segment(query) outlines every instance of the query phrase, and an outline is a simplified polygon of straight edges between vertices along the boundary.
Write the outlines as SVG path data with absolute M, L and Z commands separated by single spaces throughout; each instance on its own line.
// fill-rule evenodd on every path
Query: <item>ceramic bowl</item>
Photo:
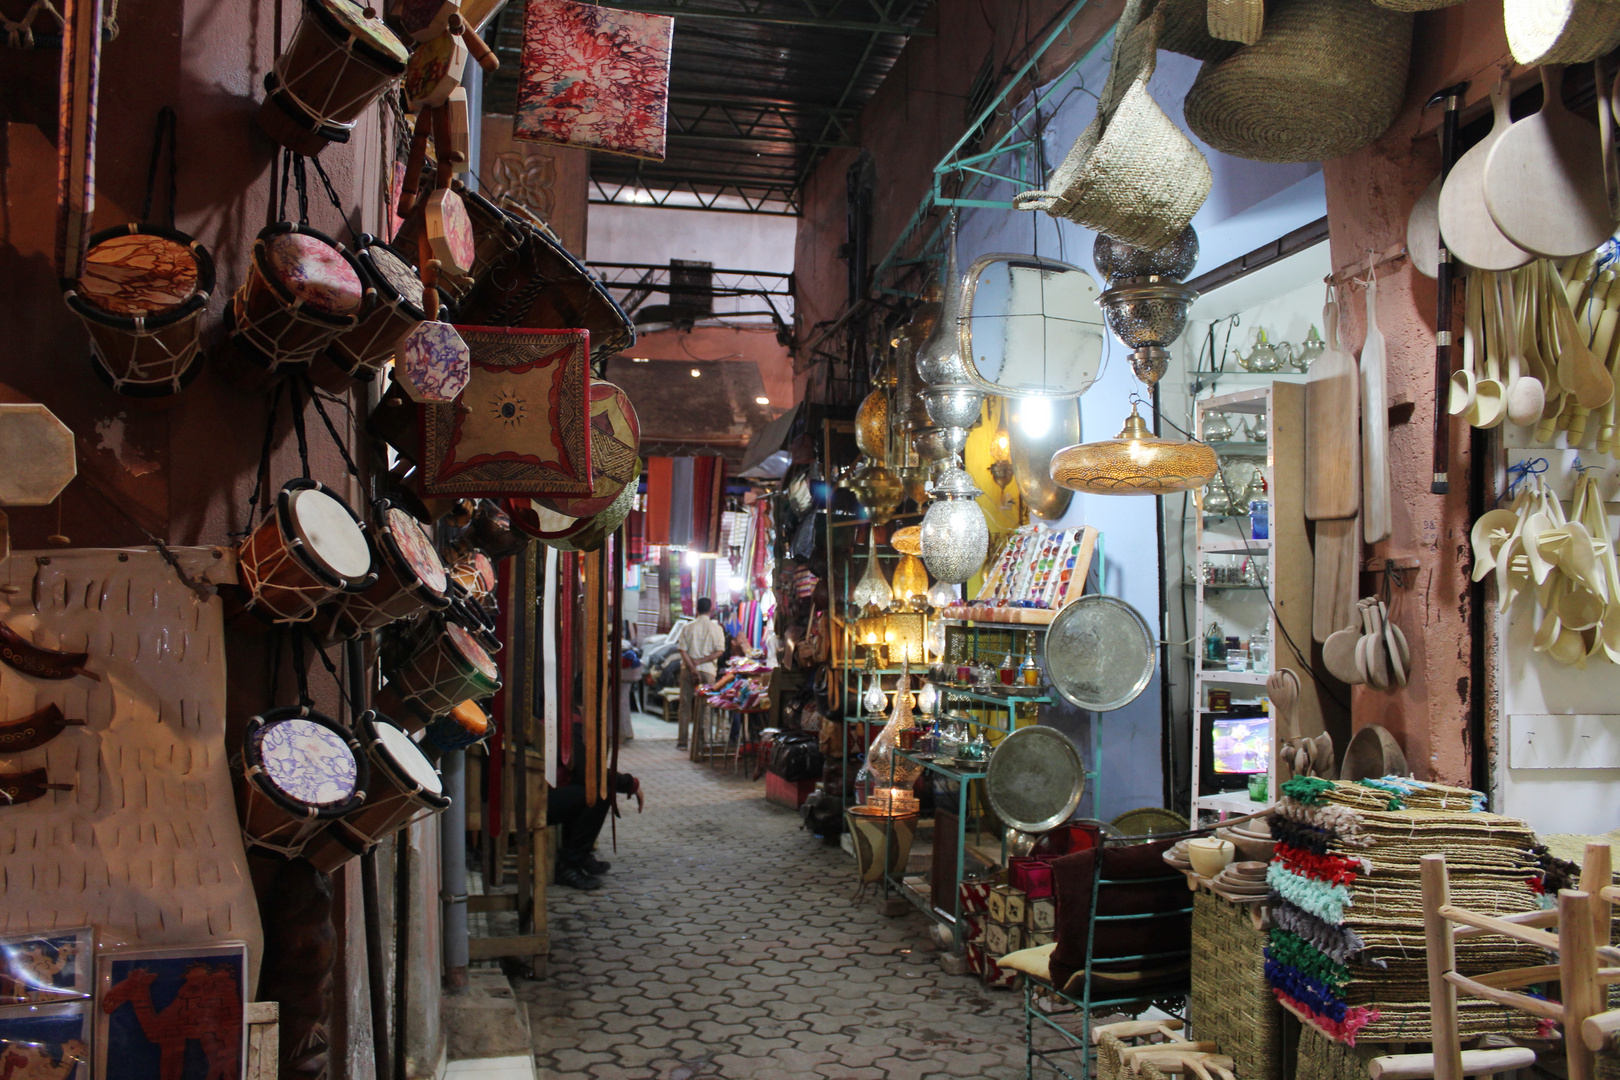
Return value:
M 1239 861 L 1229 865 L 1226 870 L 1227 876 L 1247 880 L 1259 880 L 1264 881 L 1269 863 L 1256 861 Z
M 1261 838 L 1232 829 L 1218 829 L 1214 835 L 1218 838 L 1230 842 L 1236 850 L 1236 858 L 1250 862 L 1264 863 L 1270 861 L 1276 842 L 1268 838 Z
M 1212 878 L 1232 862 L 1235 856 L 1235 847 L 1230 841 L 1212 837 L 1200 837 L 1189 841 L 1187 848 L 1187 856 L 1195 872 L 1203 877 Z

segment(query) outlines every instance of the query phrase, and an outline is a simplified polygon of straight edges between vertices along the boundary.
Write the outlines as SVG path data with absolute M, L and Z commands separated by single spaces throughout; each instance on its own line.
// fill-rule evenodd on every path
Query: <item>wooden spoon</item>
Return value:
M 1505 238 L 1522 249 L 1550 258 L 1568 258 L 1594 250 L 1612 235 L 1616 223 L 1610 207 L 1600 132 L 1591 124 L 1569 112 L 1562 100 L 1563 67 L 1543 64 L 1540 69 L 1544 98 L 1541 110 L 1521 120 L 1491 144 L 1482 175 L 1482 193 L 1490 216 Z
M 1525 319 L 1524 300 L 1515 293 L 1516 271 L 1498 276 L 1503 295 L 1502 318 L 1504 345 L 1508 352 L 1508 383 L 1506 407 L 1507 418 L 1516 425 L 1532 427 L 1540 421 L 1545 402 L 1544 388 L 1538 378 L 1528 372 L 1529 362 L 1524 349 L 1524 328 Z
M 1518 513 L 1512 509 L 1495 509 L 1485 513 L 1476 521 L 1471 531 L 1471 544 L 1474 556 L 1474 565 L 1471 577 L 1473 581 L 1481 581 L 1496 568 L 1498 553 L 1511 537 L 1515 526 L 1519 521 Z
M 1408 675 L 1401 649 L 1396 637 L 1398 630 L 1390 619 L 1388 609 L 1383 601 L 1379 601 L 1378 610 L 1380 623 L 1383 630 L 1383 653 L 1388 665 L 1390 682 L 1397 687 L 1407 686 Z
M 1614 382 L 1605 366 L 1597 362 L 1576 325 L 1566 292 L 1554 280 L 1545 288 L 1544 297 L 1549 306 L 1556 338 L 1559 383 L 1573 393 L 1580 406 L 1588 410 L 1600 408 L 1613 396 Z
M 1346 684 L 1359 685 L 1366 681 L 1356 665 L 1356 648 L 1362 636 L 1362 628 L 1353 625 L 1330 634 L 1323 644 L 1323 664 L 1327 671 Z
M 1475 360 L 1478 350 L 1481 299 L 1479 285 L 1480 273 L 1468 274 L 1465 280 L 1465 313 L 1462 344 L 1462 364 L 1460 369 L 1452 373 L 1448 393 L 1448 412 L 1454 416 L 1467 416 L 1473 407 L 1476 387 Z
M 1360 647 L 1360 655 L 1368 683 L 1378 689 L 1387 689 L 1389 684 L 1389 673 L 1384 651 L 1381 625 L 1378 620 L 1376 604 L 1364 604 L 1362 611 L 1364 633 Z
M 1453 256 L 1472 267 L 1489 270 L 1506 270 L 1525 265 L 1533 256 L 1508 238 L 1496 224 L 1485 202 L 1484 178 L 1491 151 L 1510 129 L 1508 84 L 1502 80 L 1491 91 L 1491 102 L 1494 114 L 1494 126 L 1481 141 L 1462 155 L 1453 166 L 1442 187 L 1437 208 L 1438 223 L 1441 234 Z
M 1385 363 L 1385 340 L 1377 321 L 1377 277 L 1369 272 L 1366 296 L 1366 334 L 1361 355 L 1363 448 L 1362 453 L 1363 540 L 1370 544 L 1386 540 L 1392 534 L 1392 513 L 1390 487 L 1388 403 Z
M 1294 712 L 1300 693 L 1300 681 L 1294 671 L 1288 668 L 1279 668 L 1270 675 L 1266 682 L 1267 694 L 1277 715 L 1279 739 L 1293 738 L 1296 718 Z
M 1501 379 L 1503 352 L 1503 324 L 1498 286 L 1500 275 L 1491 274 L 1480 283 L 1483 296 L 1483 322 L 1485 342 L 1485 356 L 1484 373 L 1476 382 L 1474 403 L 1467 417 L 1471 425 L 1485 430 L 1500 425 L 1506 416 L 1506 385 Z

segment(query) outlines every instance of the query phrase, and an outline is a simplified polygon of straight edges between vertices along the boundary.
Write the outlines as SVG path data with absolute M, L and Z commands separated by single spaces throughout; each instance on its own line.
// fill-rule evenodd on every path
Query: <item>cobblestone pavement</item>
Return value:
M 619 851 L 611 852 L 606 828 L 598 855 L 614 863 L 601 890 L 589 894 L 554 886 L 548 898 L 552 939 L 548 979 L 517 982 L 519 996 L 529 1003 L 540 1077 L 640 1080 L 919 1080 L 926 1077 L 1014 1078 L 1023 1076 L 1021 997 L 940 970 L 920 913 L 884 919 L 870 901 L 854 905 L 855 867 L 849 856 L 800 830 L 797 814 L 765 802 L 762 786 L 687 760 L 670 742 L 639 739 L 622 750 L 622 767 L 640 777 L 649 800 L 644 815 L 631 810 L 619 821 Z

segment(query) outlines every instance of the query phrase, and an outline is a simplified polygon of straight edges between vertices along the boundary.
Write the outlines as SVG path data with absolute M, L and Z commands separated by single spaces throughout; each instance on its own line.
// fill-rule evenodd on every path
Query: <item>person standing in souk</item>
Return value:
M 714 680 L 716 673 L 716 662 L 725 651 L 725 637 L 723 629 L 710 616 L 712 601 L 704 596 L 695 602 L 696 617 L 683 628 L 677 642 L 677 648 L 681 656 L 680 701 L 677 750 L 687 750 L 690 729 L 695 719 L 695 700 L 697 686 Z

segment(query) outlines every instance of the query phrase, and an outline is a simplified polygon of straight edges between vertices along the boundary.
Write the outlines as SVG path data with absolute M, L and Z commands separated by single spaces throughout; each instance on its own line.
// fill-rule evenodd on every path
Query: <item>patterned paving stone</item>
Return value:
M 615 865 L 594 894 L 555 887 L 548 897 L 553 945 L 548 978 L 516 984 L 529 1009 L 542 1080 L 923 1080 L 1014 1080 L 1023 1076 L 1022 1021 L 1018 996 L 939 969 L 921 915 L 882 918 L 870 900 L 853 904 L 854 866 L 842 850 L 826 847 L 800 829 L 797 815 L 766 803 L 762 786 L 690 762 L 668 742 L 643 738 L 623 748 L 621 765 L 642 778 L 649 808 L 619 819 L 617 853 L 604 833 L 601 856 Z

